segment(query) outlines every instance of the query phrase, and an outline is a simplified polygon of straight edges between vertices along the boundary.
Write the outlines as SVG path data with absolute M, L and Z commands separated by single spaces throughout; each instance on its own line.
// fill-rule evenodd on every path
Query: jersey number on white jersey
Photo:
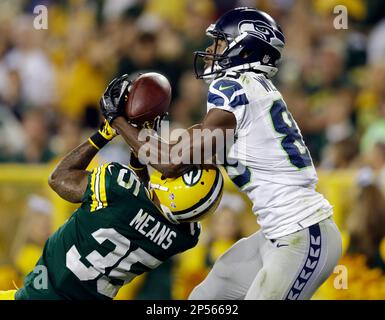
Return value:
M 289 112 L 285 103 L 282 99 L 274 101 L 274 102 L 270 110 L 270 114 L 275 131 L 283 135 L 281 139 L 281 145 L 283 149 L 287 154 L 290 162 L 296 167 L 300 169 L 310 166 L 312 166 L 312 160 L 309 152 L 303 140 L 303 138 L 297 125 L 291 114 Z

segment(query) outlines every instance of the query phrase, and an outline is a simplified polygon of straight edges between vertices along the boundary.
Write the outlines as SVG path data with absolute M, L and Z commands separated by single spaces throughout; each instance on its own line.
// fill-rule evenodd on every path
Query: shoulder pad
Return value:
M 223 106 L 227 105 L 231 107 L 235 107 L 239 105 L 244 105 L 248 104 L 248 100 L 244 89 L 241 83 L 236 79 L 231 78 L 226 76 L 216 80 L 210 85 L 208 97 L 208 103 L 213 104 L 216 106 Z

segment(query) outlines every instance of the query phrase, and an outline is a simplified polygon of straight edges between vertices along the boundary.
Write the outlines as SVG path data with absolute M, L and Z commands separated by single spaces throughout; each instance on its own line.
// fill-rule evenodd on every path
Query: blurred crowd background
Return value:
M 165 74 L 172 84 L 173 94 L 170 116 L 172 126 L 185 128 L 200 121 L 206 112 L 207 84 L 195 78 L 193 71 L 193 51 L 205 49 L 211 42 L 205 35 L 206 27 L 227 10 L 239 6 L 252 6 L 266 11 L 279 22 L 286 36 L 286 44 L 279 72 L 274 80 L 301 129 L 320 176 L 319 188 L 334 206 L 336 220 L 343 234 L 344 254 L 340 263 L 348 270 L 348 287 L 339 284 L 341 274 L 333 274 L 313 298 L 320 299 L 385 299 L 385 5 L 382 0 L 125 0 L 1 0 L 0 5 L 0 289 L 10 289 L 21 285 L 23 276 L 32 269 L 48 236 L 70 215 L 74 207 L 60 200 L 48 190 L 46 181 L 50 171 L 61 156 L 79 144 L 99 126 L 101 120 L 98 110 L 99 99 L 109 81 L 117 75 L 141 71 L 156 71 Z M 149 274 L 138 278 L 118 295 L 120 299 L 185 299 L 195 285 L 202 281 L 219 255 L 239 239 L 258 229 L 248 201 L 227 181 L 226 193 L 218 212 L 203 223 L 203 235 L 196 248 L 168 262 Z M 129 156 L 127 147 L 119 138 L 100 152 L 94 165 L 112 160 L 126 162 Z M 34 29 L 34 7 L 42 4 L 48 7 L 48 30 Z M 348 29 L 335 30 L 333 9 L 338 4 L 346 6 L 348 13 Z

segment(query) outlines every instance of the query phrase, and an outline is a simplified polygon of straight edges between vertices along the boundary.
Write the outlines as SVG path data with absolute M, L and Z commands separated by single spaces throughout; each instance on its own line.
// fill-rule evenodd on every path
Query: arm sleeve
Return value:
M 91 212 L 121 203 L 122 197 L 127 200 L 130 197 L 137 198 L 141 190 L 142 185 L 139 179 L 132 169 L 124 165 L 114 162 L 105 164 L 94 169 L 90 174 L 86 192 L 82 203 L 89 206 Z
M 92 170 L 89 176 L 87 188 L 83 199 L 83 203 L 90 206 L 90 211 L 93 212 L 100 209 L 105 208 L 109 205 L 109 201 L 111 200 L 111 191 L 109 190 L 111 185 L 111 176 L 113 175 L 112 168 L 115 165 L 112 163 L 108 163 L 95 168 Z
M 243 128 L 245 124 L 246 108 L 249 102 L 244 89 L 242 85 L 238 82 L 230 79 L 223 78 L 213 82 L 210 86 L 207 101 L 207 111 L 208 111 L 214 108 L 217 108 L 233 113 L 236 119 L 237 124 L 236 131 Z

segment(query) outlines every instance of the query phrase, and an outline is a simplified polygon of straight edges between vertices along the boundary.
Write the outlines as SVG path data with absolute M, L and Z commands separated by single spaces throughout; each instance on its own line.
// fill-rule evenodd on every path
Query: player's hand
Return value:
M 100 104 L 101 112 L 110 125 L 113 120 L 117 117 L 122 115 L 122 106 L 124 101 L 128 98 L 129 90 L 130 85 L 132 82 L 127 74 L 113 79 L 109 84 L 100 100 Z

